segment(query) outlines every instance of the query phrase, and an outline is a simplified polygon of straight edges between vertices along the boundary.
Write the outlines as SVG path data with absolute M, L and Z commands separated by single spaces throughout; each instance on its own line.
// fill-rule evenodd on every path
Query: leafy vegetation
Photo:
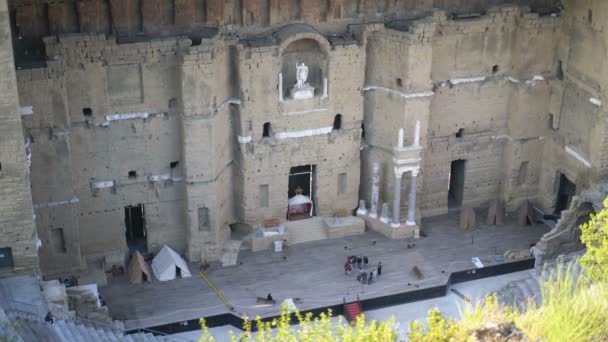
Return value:
M 508 306 L 502 306 L 495 296 L 490 296 L 482 303 L 466 306 L 459 322 L 445 319 L 438 310 L 430 311 L 426 325 L 419 322 L 410 323 L 410 338 L 411 342 L 464 341 L 470 340 L 470 333 L 489 324 L 512 323 L 531 341 L 561 342 L 566 341 L 608 341 L 608 209 L 604 208 L 600 213 L 591 216 L 591 220 L 581 226 L 582 234 L 581 239 L 588 249 L 580 261 L 584 272 L 577 272 L 572 263 L 567 265 L 559 264 L 541 283 L 542 306 L 538 306 L 534 301 L 530 300 L 523 310 L 516 310 Z M 603 206 L 608 207 L 608 199 L 606 199 Z
M 580 226 L 582 234 L 581 240 L 587 248 L 585 255 L 581 258 L 581 263 L 585 269 L 587 274 L 592 281 L 599 282 L 608 282 L 608 208 L 608 197 L 604 202 L 604 209 L 600 211 L 597 215 L 591 215 L 591 221 Z
M 237 336 L 231 331 L 231 341 L 257 342 L 328 342 L 338 341 L 345 342 L 382 341 L 396 341 L 398 336 L 394 319 L 381 322 L 373 321 L 366 324 L 364 316 L 360 315 L 353 325 L 348 324 L 340 316 L 337 323 L 333 322 L 331 312 L 323 313 L 316 317 L 309 313 L 305 315 L 296 312 L 297 325 L 292 326 L 291 315 L 287 307 L 283 305 L 280 317 L 269 322 L 264 322 L 258 317 L 255 321 L 258 330 L 254 334 L 252 321 L 246 320 L 243 328 L 244 332 Z M 212 342 L 216 341 L 205 326 L 205 322 L 201 319 L 201 325 L 203 329 L 203 335 L 198 342 Z

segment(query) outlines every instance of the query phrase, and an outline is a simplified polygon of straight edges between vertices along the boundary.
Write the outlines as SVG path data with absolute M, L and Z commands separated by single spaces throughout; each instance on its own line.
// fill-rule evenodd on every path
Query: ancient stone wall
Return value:
M 544 158 L 540 184 L 541 204 L 549 213 L 555 209 L 560 180 L 562 174 L 576 185 L 577 192 L 582 190 L 607 173 L 606 150 L 607 113 L 605 109 L 607 64 L 604 57 L 608 38 L 605 32 L 605 20 L 608 15 L 608 4 L 602 1 L 589 1 L 583 2 L 565 1 L 561 21 L 559 46 L 556 50 L 555 70 L 559 76 L 551 90 L 550 110 L 551 116 L 551 128 L 543 154 Z
M 17 71 L 20 102 L 41 110 L 35 114 L 23 116 L 23 123 L 26 139 L 32 152 L 30 179 L 32 186 L 32 196 L 36 218 L 36 226 L 42 245 L 39 250 L 41 269 L 45 271 L 50 269 L 69 270 L 77 269 L 83 266 L 80 249 L 80 234 L 78 220 L 79 201 L 74 190 L 74 180 L 72 174 L 72 158 L 70 142 L 70 127 L 67 109 L 66 89 L 63 76 L 63 67 L 58 63 L 53 63 L 49 68 L 24 70 Z
M 315 165 L 315 185 L 316 193 L 312 193 L 317 215 L 331 215 L 338 211 L 349 211 L 356 207 L 360 172 L 359 155 L 363 102 L 360 94 L 363 84 L 365 65 L 365 45 L 361 43 L 331 46 L 324 36 L 305 31 L 296 31 L 277 46 L 253 48 L 239 47 L 237 65 L 239 77 L 238 93 L 242 102 L 239 111 L 237 132 L 239 141 L 238 156 L 239 198 L 237 202 L 238 217 L 245 222 L 259 224 L 265 219 L 273 218 L 284 219 L 287 211 L 287 191 L 289 187 L 289 171 L 294 166 Z M 296 84 L 289 82 L 293 77 L 284 76 L 285 84 L 279 86 L 279 75 L 282 71 L 295 73 L 295 69 L 284 69 L 285 51 L 290 51 L 290 45 L 301 40 L 313 41 L 328 63 L 316 86 L 315 97 L 305 100 L 292 100 L 288 91 Z M 335 129 L 333 125 L 337 115 L 341 115 L 341 127 Z M 263 136 L 265 123 L 270 123 L 271 131 L 267 137 Z M 339 185 L 338 177 L 344 177 L 342 190 Z M 326 79 L 327 89 L 325 97 L 323 79 Z
M 404 19 L 419 18 L 429 14 L 434 7 L 452 14 L 482 14 L 493 6 L 514 2 L 510 0 L 475 1 L 465 0 L 312 0 L 305 1 L 293 0 L 153 0 L 146 1 L 126 0 L 11 0 L 10 5 L 14 38 L 21 37 L 15 41 L 15 49 L 20 63 L 30 62 L 32 56 L 44 57 L 44 53 L 41 38 L 50 34 L 81 33 L 113 33 L 127 40 L 184 34 L 201 38 L 201 27 L 224 27 L 229 30 L 237 28 L 244 31 L 255 32 L 265 31 L 267 27 L 281 25 L 295 21 L 324 26 L 331 30 L 335 21 L 362 22 L 393 21 L 397 23 Z M 544 12 L 556 9 L 558 0 L 517 0 L 517 5 L 530 5 L 535 11 Z
M 149 1 L 140 9 L 138 1 L 79 1 L 74 13 L 96 17 L 97 21 L 77 25 L 89 34 L 63 34 L 44 38 L 47 66 L 17 71 L 21 106 L 33 106 L 33 113 L 22 120 L 32 153 L 32 191 L 44 271 L 61 273 L 80 268 L 85 261 L 126 252 L 125 207 L 144 205 L 148 249 L 154 253 L 166 243 L 193 261 L 218 259 L 230 234 L 229 224 L 243 222 L 256 226 L 268 219 L 286 219 L 290 168 L 314 164 L 313 195 L 316 215 L 327 216 L 355 209 L 359 198 L 370 200 L 373 162 L 381 163 L 380 203 L 392 201 L 394 180 L 393 159 L 399 128 L 405 128 L 405 145 L 413 144 L 416 121 L 421 125 L 420 143 L 424 149 L 418 184 L 418 217 L 447 213 L 452 161 L 465 160 L 461 206 L 481 206 L 500 198 L 513 211 L 527 199 L 549 212 L 554 205 L 561 173 L 579 185 L 592 176 L 606 172 L 608 157 L 605 147 L 608 129 L 602 103 L 605 67 L 601 52 L 606 44 L 602 26 L 603 5 L 590 1 L 592 15 L 569 3 L 562 17 L 557 14 L 542 16 L 518 5 L 485 8 L 485 2 L 424 1 L 420 2 L 326 1 Z M 296 61 L 310 66 L 308 82 L 315 88 L 312 99 L 292 100 Z M 75 29 L 68 2 L 54 2 L 50 27 L 57 32 Z M 152 39 L 148 37 L 190 33 L 201 25 L 220 26 L 234 22 L 212 37 L 201 36 Z M 432 6 L 447 6 L 452 11 L 482 11 L 479 15 L 463 19 L 444 11 L 431 11 Z M 402 178 L 402 211 L 408 207 L 409 173 Z M 384 11 L 392 11 L 399 20 L 383 18 Z M 353 25 L 376 18 L 386 23 Z M 109 24 L 104 12 L 121 22 Z M 30 11 L 37 6 L 14 3 Z M 241 37 L 224 32 L 230 29 L 240 33 Z M 261 32 L 270 25 L 275 25 L 272 32 Z
M 30 187 L 28 163 L 19 107 L 20 107 L 10 37 L 9 17 L 6 0 L 0 0 L 0 72 L 3 76 L 0 85 L 0 248 L 2 248 L 2 273 L 32 273 L 38 269 L 37 239 Z

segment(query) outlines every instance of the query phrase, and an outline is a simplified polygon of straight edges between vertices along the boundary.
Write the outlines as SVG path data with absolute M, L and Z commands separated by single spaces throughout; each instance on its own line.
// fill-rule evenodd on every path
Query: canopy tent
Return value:
M 182 278 L 191 277 L 191 274 L 185 261 L 182 257 L 170 248 L 165 245 L 155 257 L 152 262 L 152 270 L 157 279 L 164 281 L 172 280 L 176 278 L 176 270 L 179 269 Z
M 150 270 L 148 265 L 139 251 L 135 251 L 135 253 L 132 257 L 129 263 L 128 268 L 129 282 L 132 284 L 141 284 L 145 280 L 150 282 L 152 279 Z

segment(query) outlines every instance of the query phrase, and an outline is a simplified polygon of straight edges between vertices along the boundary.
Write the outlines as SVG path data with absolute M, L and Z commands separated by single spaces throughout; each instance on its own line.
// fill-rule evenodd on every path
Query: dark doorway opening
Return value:
M 288 200 L 297 195 L 297 192 L 304 196 L 308 197 L 312 202 L 312 216 L 315 216 L 315 204 L 316 182 L 315 176 L 316 170 L 316 165 L 305 165 L 303 166 L 291 167 L 289 175 Z M 311 217 L 310 213 L 303 213 L 302 215 L 307 217 L 299 217 L 299 215 L 291 216 L 290 219 L 299 219 Z
M 143 254 L 147 252 L 147 237 L 145 225 L 144 207 L 142 203 L 135 206 L 127 206 L 124 208 L 125 212 L 126 238 L 128 247 L 131 252 L 138 251 Z
M 568 209 L 572 198 L 576 192 L 576 185 L 567 178 L 564 174 L 560 174 L 559 190 L 558 191 L 555 209 L 555 215 L 559 217 L 562 211 Z
M 13 261 L 12 250 L 9 246 L 5 248 L 0 248 L 0 269 L 5 269 L 3 268 L 9 269 L 13 269 L 14 266 Z
M 457 208 L 461 206 L 463 198 L 465 175 L 465 168 L 466 160 L 456 160 L 451 162 L 451 167 L 449 177 L 448 202 L 448 208 Z
M 333 129 L 336 130 L 338 130 L 342 128 L 342 116 L 341 114 L 337 114 L 335 117 L 333 125 Z

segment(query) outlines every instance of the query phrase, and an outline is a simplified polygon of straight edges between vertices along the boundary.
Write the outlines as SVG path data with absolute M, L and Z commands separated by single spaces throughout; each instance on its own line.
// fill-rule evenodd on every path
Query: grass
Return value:
M 541 282 L 542 305 L 538 306 L 533 300 L 529 300 L 523 310 L 517 310 L 509 306 L 500 305 L 495 294 L 487 297 L 483 303 L 467 304 L 462 313 L 462 319 L 457 322 L 453 320 L 447 320 L 436 310 L 431 311 L 426 325 L 416 321 L 410 324 L 410 338 L 411 342 L 469 341 L 471 332 L 481 328 L 490 323 L 498 324 L 512 323 L 532 341 L 560 342 L 569 341 L 583 342 L 590 341 L 608 341 L 608 286 L 605 282 L 593 283 L 585 276 L 575 272 L 570 262 L 569 266 L 560 265 Z

